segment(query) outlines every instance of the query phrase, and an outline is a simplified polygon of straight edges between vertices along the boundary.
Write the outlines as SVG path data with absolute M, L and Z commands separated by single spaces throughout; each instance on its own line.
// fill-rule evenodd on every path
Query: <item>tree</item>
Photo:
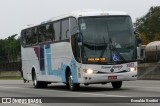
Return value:
M 147 38 L 145 34 L 146 33 L 141 33 L 140 36 L 141 34 L 142 44 L 143 45 L 145 45 L 149 43 L 150 42 Z
M 3 62 L 12 62 L 17 61 L 18 57 L 20 57 L 20 52 L 21 54 L 20 49 L 20 38 L 16 39 L 15 36 L 16 38 L 17 34 L 13 34 L 15 35 L 9 36 L 9 37 L 5 39 L 1 39 L 0 42 L 0 56 L 1 62 L 0 60 L 1 64 Z
M 144 37 L 146 41 L 150 41 L 159 40 L 160 34 L 160 6 L 154 6 L 156 7 L 152 7 L 150 8 L 148 13 L 142 17 L 137 19 L 135 23 L 134 24 L 136 31 L 137 31 L 143 35 L 144 36 L 145 34 L 145 37 Z
M 156 41 L 160 41 L 160 33 L 156 33 L 154 39 L 152 40 Z

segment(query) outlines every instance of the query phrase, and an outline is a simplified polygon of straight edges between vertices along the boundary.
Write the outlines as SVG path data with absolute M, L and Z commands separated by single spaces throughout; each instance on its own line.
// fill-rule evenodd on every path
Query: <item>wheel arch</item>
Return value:
M 32 81 L 34 76 L 32 75 L 36 74 L 36 70 L 35 66 L 32 66 L 31 73 L 31 74 Z
M 68 65 L 65 70 L 65 79 L 67 83 L 67 76 L 70 74 L 68 73 L 72 73 L 71 70 L 71 69 Z

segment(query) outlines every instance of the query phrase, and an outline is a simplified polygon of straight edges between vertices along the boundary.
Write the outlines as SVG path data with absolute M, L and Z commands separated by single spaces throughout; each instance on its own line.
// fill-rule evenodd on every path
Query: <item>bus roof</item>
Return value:
M 77 18 L 81 17 L 94 16 L 102 16 L 117 15 L 129 15 L 127 13 L 118 11 L 106 11 L 91 9 L 87 9 L 83 10 L 78 10 L 71 12 L 71 13 L 56 17 L 54 17 L 47 21 L 47 22 L 54 21 L 68 17 L 72 16 L 73 17 Z
M 73 17 L 77 18 L 81 17 L 94 16 L 108 16 L 115 15 L 113 16 L 120 15 L 129 15 L 127 13 L 119 11 L 106 11 L 91 9 L 87 9 L 83 10 L 77 10 L 72 12 L 68 14 L 66 14 L 59 16 L 51 18 L 50 20 L 44 21 L 37 25 L 39 25 L 47 23 L 58 20 L 63 19 L 69 17 Z M 31 27 L 38 26 L 36 25 L 31 25 L 33 26 L 29 26 L 26 28 L 24 29 L 27 29 Z

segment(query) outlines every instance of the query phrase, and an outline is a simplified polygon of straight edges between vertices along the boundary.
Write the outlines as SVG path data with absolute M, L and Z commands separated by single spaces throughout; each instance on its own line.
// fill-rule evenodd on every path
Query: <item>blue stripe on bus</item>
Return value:
M 77 83 L 78 82 L 77 75 L 76 67 L 72 67 L 74 66 L 71 64 L 75 64 L 75 61 L 70 61 L 72 62 L 68 65 L 64 65 L 66 64 L 61 63 L 61 66 L 57 69 L 56 70 L 52 69 L 51 54 L 51 49 L 50 45 L 47 45 L 46 51 L 47 55 L 46 54 L 47 58 L 48 71 L 48 75 L 55 75 L 59 77 L 61 77 L 63 82 L 66 82 L 65 71 L 66 67 L 69 66 L 71 70 L 73 78 L 73 82 Z
M 45 60 L 44 50 L 44 46 L 42 46 L 44 45 L 40 46 L 40 70 L 42 75 L 43 75 L 47 74 L 45 72 L 45 63 L 44 58 Z

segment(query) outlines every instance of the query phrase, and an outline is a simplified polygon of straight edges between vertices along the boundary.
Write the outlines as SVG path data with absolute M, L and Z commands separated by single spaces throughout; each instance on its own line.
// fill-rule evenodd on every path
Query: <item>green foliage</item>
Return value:
M 18 35 L 16 34 L 13 35 L 8 37 L 9 38 L 4 39 L 0 39 L 0 61 L 1 59 L 0 63 L 7 62 L 14 62 L 18 60 L 19 57 L 20 59 L 20 52 L 21 54 L 20 49 L 20 38 L 16 39 L 15 37 Z
M 136 31 L 138 31 L 138 32 L 143 34 L 144 36 L 145 34 L 145 39 L 142 39 L 150 42 L 156 40 L 160 40 L 159 38 L 160 36 L 160 6 L 154 6 L 156 7 L 151 7 L 149 10 L 149 11 L 146 15 L 142 17 L 137 19 L 136 22 L 135 24 L 134 22 L 135 28 L 136 26 Z
M 140 36 L 141 34 L 141 38 L 143 42 L 142 41 L 142 45 L 145 45 L 149 43 L 150 42 L 147 38 L 145 34 L 146 33 L 141 33 Z

